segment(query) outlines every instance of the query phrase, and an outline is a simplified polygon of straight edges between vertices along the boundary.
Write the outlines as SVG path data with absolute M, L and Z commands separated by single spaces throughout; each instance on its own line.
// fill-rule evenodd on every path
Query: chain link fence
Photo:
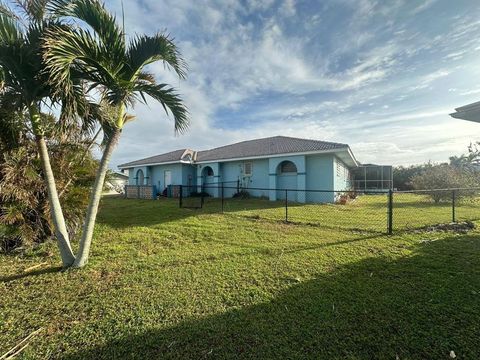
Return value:
M 181 208 L 196 209 L 205 213 L 221 213 L 255 219 L 260 219 L 351 230 L 391 233 L 395 231 L 418 229 L 434 225 L 462 221 L 471 221 L 480 220 L 480 189 L 450 189 L 406 191 L 346 191 L 244 188 L 238 184 L 224 184 L 220 183 L 201 186 L 179 186 L 179 204 Z

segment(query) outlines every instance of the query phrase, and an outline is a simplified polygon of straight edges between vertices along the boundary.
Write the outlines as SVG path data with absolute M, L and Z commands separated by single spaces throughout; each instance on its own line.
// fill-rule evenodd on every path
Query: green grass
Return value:
M 287 215 L 285 209 L 285 201 L 272 202 L 267 199 L 235 199 L 229 198 L 224 200 L 224 212 L 232 215 L 278 221 L 284 221 L 287 216 L 289 222 L 314 225 L 332 229 L 361 230 L 380 232 L 387 232 L 388 194 L 382 195 L 366 195 L 360 196 L 346 205 L 322 204 L 302 204 L 289 202 Z M 427 195 L 420 195 L 408 193 L 395 193 L 393 201 L 393 230 L 403 230 L 414 229 L 441 223 L 447 223 L 452 221 L 452 201 L 444 201 L 436 203 Z M 480 220 L 480 198 L 466 198 L 456 201 L 456 221 L 473 220 Z M 204 207 L 199 213 L 216 213 L 221 211 L 221 200 L 212 198 L 206 198 Z M 186 205 L 198 205 L 200 201 L 199 197 L 185 200 Z
M 234 215 L 239 209 L 231 209 L 232 215 L 215 214 L 208 210 L 179 209 L 174 200 L 149 201 L 105 198 L 102 202 L 90 264 L 80 271 L 59 272 L 55 244 L 49 243 L 21 255 L 0 255 L 0 353 L 5 352 L 34 330 L 43 328 L 41 335 L 35 337 L 19 358 L 28 359 L 165 359 L 206 358 L 277 359 L 281 358 L 344 359 L 447 359 L 452 349 L 460 359 L 480 358 L 478 335 L 480 331 L 480 232 L 474 231 L 468 234 L 403 232 L 390 237 L 377 232 L 284 223 Z M 375 197 L 365 197 L 339 211 L 360 213 L 351 207 L 368 207 Z M 49 263 L 42 268 L 28 272 L 22 270 L 44 261 Z

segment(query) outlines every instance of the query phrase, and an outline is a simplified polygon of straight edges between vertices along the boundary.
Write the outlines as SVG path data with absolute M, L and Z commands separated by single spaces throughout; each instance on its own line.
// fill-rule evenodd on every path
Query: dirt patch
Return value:
M 475 229 L 475 224 L 469 220 L 464 222 L 460 222 L 440 224 L 433 225 L 427 226 L 417 230 L 416 232 L 452 232 L 457 233 L 464 234 L 474 229 Z

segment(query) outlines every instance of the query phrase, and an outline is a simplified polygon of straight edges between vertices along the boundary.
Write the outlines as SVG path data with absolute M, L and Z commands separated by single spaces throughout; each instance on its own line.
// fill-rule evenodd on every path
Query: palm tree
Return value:
M 188 112 L 181 99 L 172 87 L 166 84 L 158 84 L 153 74 L 146 71 L 146 66 L 160 60 L 169 68 L 173 69 L 180 79 L 185 78 L 186 66 L 173 41 L 168 35 L 158 33 L 152 36 L 139 35 L 127 42 L 122 28 L 118 25 L 115 17 L 108 12 L 103 3 L 96 0 L 56 0 L 54 11 L 62 16 L 76 19 L 87 25 L 89 29 L 65 27 L 52 29 L 46 37 L 44 57 L 50 76 L 51 84 L 57 88 L 58 92 L 70 97 L 74 91 L 72 79 L 79 74 L 89 85 L 89 90 L 100 97 L 100 103 L 108 107 L 111 115 L 107 121 L 100 122 L 104 132 L 104 149 L 91 194 L 78 253 L 73 266 L 82 267 L 87 263 L 101 194 L 111 155 L 118 142 L 125 123 L 133 117 L 126 112 L 138 101 L 145 103 L 147 95 L 161 103 L 166 113 L 173 115 L 175 131 L 184 131 L 188 125 Z
M 27 112 L 30 124 L 27 125 L 33 133 L 41 162 L 45 181 L 47 186 L 48 196 L 55 233 L 64 267 L 70 266 L 75 259 L 70 245 L 69 238 L 51 166 L 46 140 L 49 129 L 41 115 L 42 104 L 59 102 L 61 96 L 55 96 L 45 72 L 45 65 L 41 54 L 42 35 L 47 30 L 61 25 L 47 9 L 48 0 L 16 0 L 14 2 L 20 10 L 20 16 L 4 5 L 0 4 L 0 97 L 14 107 L 14 111 Z M 77 93 L 79 86 L 75 87 Z

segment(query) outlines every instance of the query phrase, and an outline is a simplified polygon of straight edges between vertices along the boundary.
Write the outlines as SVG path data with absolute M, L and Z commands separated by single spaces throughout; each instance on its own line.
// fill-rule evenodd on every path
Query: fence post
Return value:
M 137 185 L 137 199 L 140 199 L 140 185 Z
M 390 236 L 393 232 L 393 190 L 391 189 L 389 189 L 388 196 L 388 233 Z
M 285 189 L 285 222 L 288 222 L 288 191 L 289 190 Z
M 183 204 L 183 185 L 179 185 L 179 207 L 182 208 Z
M 241 192 L 240 191 L 240 181 L 241 180 L 237 179 L 237 193 Z
M 224 212 L 224 184 L 222 181 L 221 186 L 221 211 L 223 215 Z
M 455 210 L 456 202 L 456 190 L 452 190 L 452 222 L 456 222 L 456 208 Z

